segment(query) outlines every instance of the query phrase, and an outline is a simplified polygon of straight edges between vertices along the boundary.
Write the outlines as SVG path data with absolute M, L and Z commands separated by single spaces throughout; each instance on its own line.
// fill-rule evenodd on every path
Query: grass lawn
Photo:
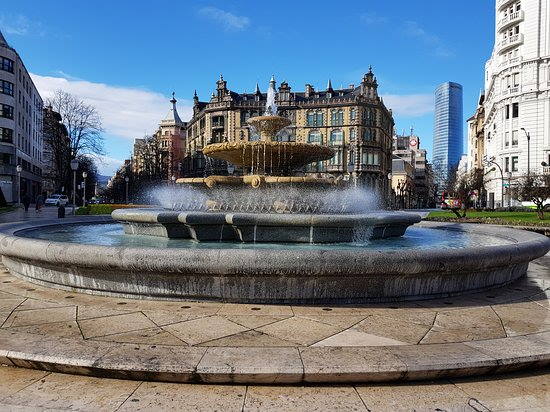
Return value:
M 488 223 L 493 223 L 523 225 L 546 225 L 550 226 L 550 212 L 545 213 L 544 220 L 540 220 L 535 212 L 511 212 L 471 211 L 467 211 L 465 219 L 457 219 L 455 214 L 450 211 L 434 211 L 427 216 L 427 220 L 467 220 L 478 221 Z

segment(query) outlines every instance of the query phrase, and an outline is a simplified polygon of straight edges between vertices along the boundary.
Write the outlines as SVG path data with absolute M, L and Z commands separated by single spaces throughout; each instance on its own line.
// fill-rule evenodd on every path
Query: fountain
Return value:
M 529 262 L 550 251 L 550 239 L 530 232 L 486 225 L 422 222 L 417 214 L 377 211 L 372 197 L 347 186 L 337 179 L 302 176 L 299 169 L 311 162 L 326 160 L 333 155 L 331 148 L 311 144 L 277 141 L 277 132 L 290 124 L 286 118 L 277 116 L 272 82 L 265 115 L 250 119 L 249 123 L 257 130 L 260 140 L 217 143 L 206 146 L 203 153 L 213 158 L 226 160 L 242 169 L 243 176 L 213 176 L 197 179 L 179 179 L 178 190 L 172 187 L 168 207 L 159 208 L 116 210 L 111 216 L 83 217 L 9 224 L 0 227 L 0 252 L 4 264 L 14 275 L 42 285 L 94 294 L 163 299 L 201 299 L 237 302 L 311 304 L 382 302 L 434 298 L 489 288 L 509 283 L 525 275 Z
M 141 209 L 115 210 L 112 215 L 114 219 L 122 223 L 127 234 L 141 234 L 163 236 L 173 238 L 188 238 L 199 241 L 282 242 L 305 243 L 325 243 L 350 242 L 358 238 L 377 239 L 402 236 L 409 225 L 420 222 L 420 216 L 408 213 L 373 211 L 365 212 L 366 199 L 359 199 L 354 188 L 341 188 L 343 182 L 337 179 L 296 175 L 299 170 L 310 163 L 327 160 L 334 156 L 334 151 L 326 146 L 307 143 L 278 141 L 277 134 L 292 123 L 286 118 L 278 116 L 275 100 L 275 81 L 272 77 L 268 90 L 265 115 L 249 118 L 248 123 L 259 134 L 259 141 L 238 141 L 209 144 L 202 150 L 205 155 L 215 159 L 224 160 L 240 168 L 246 173 L 242 176 L 210 176 L 203 178 L 185 178 L 176 180 L 178 184 L 192 187 L 193 191 L 182 191 L 182 198 L 191 199 L 167 209 Z

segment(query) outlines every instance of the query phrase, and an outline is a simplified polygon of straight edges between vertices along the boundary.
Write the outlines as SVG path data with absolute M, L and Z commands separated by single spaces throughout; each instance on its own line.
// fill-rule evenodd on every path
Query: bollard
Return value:
M 60 204 L 58 207 L 58 218 L 65 218 L 65 206 Z

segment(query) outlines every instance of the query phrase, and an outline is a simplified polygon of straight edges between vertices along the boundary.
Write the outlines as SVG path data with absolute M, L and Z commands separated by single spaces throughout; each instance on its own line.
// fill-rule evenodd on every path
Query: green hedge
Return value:
M 114 210 L 122 208 L 127 208 L 144 207 L 141 205 L 136 205 L 114 204 L 92 204 L 85 207 L 79 207 L 75 212 L 76 215 L 106 215 L 111 214 Z

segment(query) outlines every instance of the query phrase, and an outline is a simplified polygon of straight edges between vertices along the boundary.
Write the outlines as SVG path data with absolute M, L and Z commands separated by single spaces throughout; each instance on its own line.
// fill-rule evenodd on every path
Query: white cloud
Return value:
M 106 135 L 127 139 L 131 139 L 153 133 L 170 108 L 169 98 L 158 93 L 140 89 L 114 86 L 101 83 L 96 83 L 72 77 L 58 70 L 58 73 L 64 77 L 55 77 L 30 74 L 43 99 L 51 97 L 56 90 L 61 89 L 80 98 L 96 108 L 102 119 L 103 126 Z M 97 163 L 100 174 L 105 175 L 112 175 L 117 168 L 122 164 L 123 160 L 107 156 L 99 156 Z M 192 105 L 187 101 L 181 99 L 178 103 L 178 112 L 183 120 L 189 119 L 192 114 Z
M 385 106 L 392 110 L 394 115 L 412 117 L 419 117 L 433 112 L 434 108 L 434 98 L 432 94 L 420 94 L 402 95 L 389 94 L 380 96 L 384 99 Z
M 209 19 L 213 20 L 222 25 L 225 30 L 232 30 L 241 31 L 246 29 L 250 24 L 250 19 L 245 16 L 238 16 L 229 12 L 220 9 L 215 7 L 204 7 L 199 10 L 199 15 L 203 16 Z
M 94 159 L 98 168 L 98 172 L 102 175 L 109 176 L 114 175 L 115 171 L 125 162 L 122 160 L 107 156 L 98 156 L 93 158 Z
M 454 56 L 453 51 L 449 49 L 439 37 L 435 35 L 428 32 L 420 26 L 417 22 L 413 21 L 406 21 L 404 24 L 404 31 L 406 35 L 416 38 L 423 42 L 426 45 L 432 48 L 433 52 L 436 56 L 443 57 L 450 57 Z
M 56 90 L 61 89 L 80 98 L 96 108 L 101 117 L 106 134 L 132 139 L 154 132 L 160 120 L 164 118 L 170 107 L 169 98 L 158 93 L 140 89 L 115 86 L 72 78 L 43 76 L 35 74 L 30 74 L 43 99 L 51 97 Z M 192 113 L 192 106 L 186 100 L 179 100 L 178 111 L 183 120 L 190 118 Z
M 30 22 L 25 16 L 21 15 L 6 15 L 2 14 L 0 17 L 0 29 L 4 32 L 8 34 L 17 35 L 25 35 L 29 32 Z
M 376 13 L 373 12 L 371 13 L 360 14 L 360 21 L 365 24 L 370 26 L 371 25 L 383 24 L 388 22 L 387 18 Z

